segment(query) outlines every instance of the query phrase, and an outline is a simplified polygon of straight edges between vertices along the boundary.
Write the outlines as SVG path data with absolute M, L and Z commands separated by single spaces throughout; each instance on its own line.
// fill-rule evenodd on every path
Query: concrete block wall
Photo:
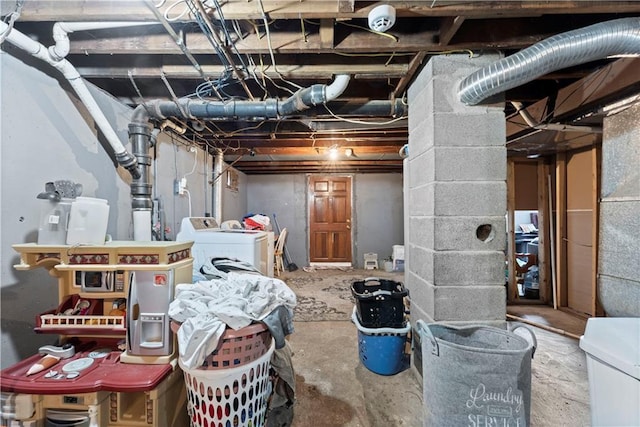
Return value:
M 409 157 L 405 161 L 405 190 L 407 221 L 405 232 L 405 285 L 410 290 L 412 323 L 419 319 L 429 322 L 442 321 L 453 323 L 504 323 L 506 310 L 505 278 L 506 214 L 506 169 L 505 120 L 502 100 L 479 106 L 466 106 L 457 99 L 457 91 L 460 81 L 477 69 L 500 59 L 497 54 L 470 58 L 466 55 L 435 56 L 425 66 L 408 91 L 409 110 Z

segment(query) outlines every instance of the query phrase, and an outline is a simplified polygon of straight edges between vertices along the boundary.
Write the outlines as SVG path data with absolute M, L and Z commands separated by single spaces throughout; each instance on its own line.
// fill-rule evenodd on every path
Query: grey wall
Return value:
M 231 220 L 237 220 L 241 222 L 242 218 L 249 213 L 248 209 L 247 186 L 248 178 L 245 174 L 231 167 L 228 168 L 238 174 L 238 190 L 236 191 L 227 187 L 227 172 L 225 172 L 219 177 L 218 181 L 222 187 L 221 198 L 222 217 L 220 221 Z
M 32 331 L 38 314 L 57 306 L 57 280 L 41 268 L 30 271 L 17 271 L 13 267 L 19 259 L 11 244 L 37 242 L 40 208 L 36 195 L 44 189 L 45 182 L 63 179 L 81 183 L 84 188 L 83 195 L 107 199 L 110 206 L 108 232 L 117 240 L 131 240 L 130 175 L 123 168 L 115 168 L 109 145 L 102 143 L 102 136 L 80 102 L 59 78 L 57 72 L 31 58 L 2 52 L 0 56 L 0 125 L 1 149 L 0 166 L 1 188 L 0 201 L 1 343 L 3 368 L 35 353 L 40 345 L 56 342 L 56 335 L 37 335 Z M 152 176 L 156 195 L 164 200 L 170 239 L 175 238 L 180 218 L 189 214 L 189 197 L 173 195 L 173 180 L 195 171 L 187 177 L 193 214 L 204 211 L 204 192 L 206 177 L 203 152 L 199 151 L 194 170 L 194 153 L 188 150 L 184 141 L 179 143 L 168 135 L 160 134 L 157 149 L 157 176 Z M 131 110 L 94 87 L 92 92 L 115 130 L 128 148 L 127 128 Z
M 386 256 L 391 256 L 392 245 L 403 244 L 403 217 L 402 174 L 361 174 L 353 176 L 353 189 L 354 251 L 353 256 L 354 266 L 363 268 L 363 253 L 368 252 L 377 252 L 381 261 Z M 262 213 L 271 217 L 275 214 L 280 228 L 287 227 L 289 232 L 286 245 L 293 262 L 300 267 L 309 265 L 308 240 L 307 175 L 249 175 L 247 189 L 248 211 L 255 213 Z
M 291 257 L 291 261 L 300 267 L 308 265 L 308 241 L 306 223 L 307 214 L 306 201 L 306 176 L 302 174 L 295 175 L 247 175 L 247 208 L 248 212 L 267 215 L 273 220 L 275 215 L 281 229 L 287 227 L 288 235 L 286 242 L 286 247 Z
M 356 226 L 355 237 L 355 248 L 354 257 L 357 266 L 362 268 L 364 263 L 363 254 L 369 252 L 378 253 L 379 268 L 383 269 L 383 260 L 392 255 L 392 245 L 403 245 L 403 232 L 404 220 L 402 178 L 402 174 L 362 174 L 354 177 L 354 222 Z

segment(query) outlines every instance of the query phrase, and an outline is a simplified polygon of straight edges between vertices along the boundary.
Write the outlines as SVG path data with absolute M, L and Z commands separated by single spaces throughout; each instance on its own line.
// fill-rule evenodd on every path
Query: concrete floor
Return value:
M 295 333 L 290 336 L 290 343 L 294 352 L 293 362 L 296 373 L 296 403 L 294 407 L 293 427 L 332 427 L 337 426 L 356 427 L 423 426 L 422 380 L 418 378 L 415 369 L 410 368 L 393 376 L 381 376 L 370 371 L 360 363 L 358 355 L 357 329 L 350 321 L 321 321 L 317 322 L 295 322 Z M 590 407 L 585 355 L 579 348 L 576 339 L 531 326 L 538 340 L 538 346 L 532 364 L 532 391 L 531 426 L 590 426 Z

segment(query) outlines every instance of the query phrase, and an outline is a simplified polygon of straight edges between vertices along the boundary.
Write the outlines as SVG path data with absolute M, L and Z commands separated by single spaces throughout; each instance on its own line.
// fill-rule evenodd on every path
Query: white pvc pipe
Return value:
M 7 41 L 35 57 L 44 61 L 50 64 L 62 72 L 64 76 L 69 82 L 103 133 L 116 154 L 126 153 L 126 149 L 102 112 L 79 73 L 71 63 L 65 59 L 57 60 L 51 57 L 46 47 L 14 29 L 12 29 L 6 37 Z M 7 31 L 8 25 L 0 20 L 0 33 Z
M 331 84 L 326 86 L 325 91 L 325 100 L 330 101 L 335 99 L 343 93 L 347 86 L 350 80 L 350 75 L 337 75 L 334 80 Z
M 223 188 L 221 175 L 222 175 L 224 163 L 224 156 L 222 150 L 217 150 L 214 159 L 214 175 L 218 179 L 214 179 L 212 193 L 213 191 L 213 210 L 212 215 L 219 225 L 222 221 L 222 188 Z
M 152 222 L 150 209 L 145 209 L 143 210 L 134 210 L 132 215 L 133 223 L 133 241 L 151 241 L 152 239 L 151 226 Z

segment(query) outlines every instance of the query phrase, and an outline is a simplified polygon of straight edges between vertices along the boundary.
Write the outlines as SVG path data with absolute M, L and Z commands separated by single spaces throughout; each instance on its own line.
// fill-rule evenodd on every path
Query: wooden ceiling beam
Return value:
M 438 39 L 438 43 L 443 46 L 445 46 L 449 44 L 451 40 L 465 20 L 465 16 L 457 16 L 453 17 L 448 17 L 444 18 L 441 24 Z
M 263 32 L 246 34 L 241 38 L 235 37 L 232 41 L 236 53 L 269 55 L 271 48 L 277 55 L 320 54 L 335 56 L 343 55 L 345 61 L 353 57 L 384 54 L 393 55 L 397 58 L 402 54 L 420 52 L 448 52 L 452 50 L 463 50 L 488 48 L 517 49 L 528 46 L 553 34 L 575 28 L 556 17 L 544 17 L 539 20 L 511 19 L 506 26 L 504 19 L 469 20 L 464 17 L 444 17 L 439 29 L 427 25 L 422 29 L 412 27 L 392 29 L 387 33 L 394 35 L 396 39 L 369 32 L 364 29 L 340 26 L 340 20 L 333 26 L 334 20 L 326 19 L 319 21 L 319 26 L 307 25 L 296 29 L 271 31 L 268 39 Z M 112 30 L 74 32 L 71 36 L 70 53 L 83 55 L 101 54 L 110 55 L 118 54 L 149 55 L 183 55 L 181 51 L 172 38 L 159 26 L 134 27 Z M 196 28 L 190 26 L 178 29 L 183 38 L 184 45 L 192 55 L 205 55 L 215 58 L 215 51 L 209 39 Z M 573 26 L 593 23 L 593 18 L 585 17 Z M 340 29 L 340 36 L 335 35 Z
M 333 54 L 368 51 L 372 53 L 410 52 L 416 50 L 443 50 L 436 41 L 439 32 L 433 30 L 399 36 L 397 40 L 364 31 L 351 31 L 337 43 L 334 40 L 332 20 L 323 20 L 319 31 L 310 32 L 306 30 L 304 36 L 301 31 L 280 32 L 270 31 L 271 48 L 278 54 L 306 54 L 329 53 Z M 70 54 L 113 54 L 117 53 L 144 54 L 182 54 L 181 50 L 169 35 L 152 31 L 142 35 L 135 27 L 127 31 L 117 30 L 101 31 L 100 36 L 96 37 L 97 32 L 71 34 Z M 269 41 L 264 34 L 248 34 L 242 39 L 233 40 L 234 50 L 243 54 L 269 54 Z M 199 32 L 183 33 L 184 44 L 192 55 L 210 55 L 215 54 L 214 48 L 206 36 Z
M 464 16 L 471 18 L 478 18 L 490 16 L 517 17 L 538 16 L 547 14 L 640 13 L 640 4 L 635 1 L 536 1 L 486 1 L 464 2 L 446 0 L 428 1 L 403 1 L 391 0 L 386 2 L 395 6 L 397 17 Z M 143 21 L 156 20 L 147 3 L 139 0 L 67 0 L 63 1 L 43 0 L 31 0 L 25 3 L 20 19 L 24 21 L 81 21 L 114 20 Z M 263 0 L 264 10 L 270 19 L 331 18 L 347 19 L 352 18 L 366 18 L 371 9 L 376 6 L 376 2 L 343 0 L 333 3 L 335 7 L 327 7 L 327 0 L 286 1 L 282 0 Z M 224 19 L 262 19 L 262 13 L 257 1 L 235 0 L 221 2 Z M 2 15 L 11 11 L 15 5 L 2 1 Z M 170 18 L 180 15 L 180 9 L 168 12 Z M 172 2 L 159 8 L 164 14 Z M 212 17 L 218 18 L 216 13 L 212 13 Z
M 263 146 L 247 144 L 243 144 L 244 149 L 248 151 L 252 150 L 256 155 L 301 156 L 314 156 L 319 154 L 324 155 L 331 146 L 281 147 Z M 400 145 L 370 146 L 363 146 L 351 145 L 347 143 L 336 143 L 342 152 L 347 148 L 351 148 L 356 156 L 365 156 L 391 154 L 398 155 Z
M 640 90 L 640 75 L 637 71 L 640 67 L 640 58 L 622 58 L 600 69 L 586 77 L 560 90 L 557 95 L 555 101 L 556 108 L 551 114 L 547 111 L 548 101 L 547 97 L 527 107 L 527 112 L 538 122 L 544 121 L 555 122 L 574 116 L 593 107 L 608 101 L 618 93 L 624 94 L 631 89 Z M 509 139 L 531 129 L 520 116 L 516 115 L 508 120 L 506 126 L 506 134 Z
M 406 74 L 408 68 L 406 64 L 390 64 L 386 66 L 371 64 L 354 64 L 342 63 L 340 64 L 314 65 L 302 65 L 296 66 L 278 65 L 277 72 L 271 67 L 261 71 L 264 75 L 276 79 L 283 77 L 291 79 L 312 80 L 316 81 L 326 79 L 331 80 L 335 74 L 348 74 L 360 79 L 369 79 L 378 78 L 382 75 L 388 78 L 400 78 Z M 200 74 L 192 65 L 166 65 L 157 67 L 144 66 L 140 67 L 80 66 L 75 67 L 84 78 L 113 78 L 128 79 L 130 75 L 135 78 L 158 78 L 162 75 L 169 79 L 192 79 L 203 80 Z M 224 66 L 208 65 L 200 65 L 205 75 L 212 77 L 220 76 L 225 70 Z
M 338 161 L 321 160 L 315 161 L 262 161 L 242 160 L 234 163 L 234 167 L 242 171 L 247 174 L 260 174 L 275 173 L 343 173 L 373 173 L 396 172 L 402 172 L 402 159 L 397 160 L 353 161 L 346 161 L 342 160 Z

